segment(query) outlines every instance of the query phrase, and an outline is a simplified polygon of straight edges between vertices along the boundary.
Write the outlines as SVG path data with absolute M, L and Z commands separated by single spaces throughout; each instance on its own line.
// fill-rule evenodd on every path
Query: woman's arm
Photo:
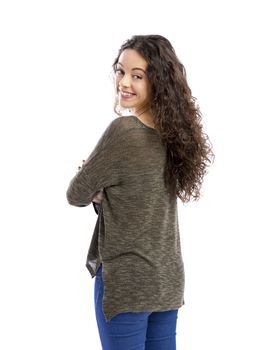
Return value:
M 101 189 L 100 191 L 95 194 L 97 195 L 93 198 L 92 202 L 94 202 L 98 204 L 100 204 L 103 198 L 103 192 Z M 85 162 L 85 160 L 82 160 L 82 166 L 78 166 L 78 172 L 84 164 Z
M 102 198 L 98 192 L 102 189 L 112 186 L 116 186 L 121 183 L 121 177 L 122 175 L 120 171 L 122 164 L 122 150 L 125 139 L 125 134 L 121 132 L 121 128 L 119 128 L 120 118 L 117 118 L 111 122 L 103 133 L 97 144 L 86 160 L 83 163 L 76 175 L 70 180 L 66 193 L 66 197 L 69 204 L 74 206 L 81 207 L 89 205 L 94 199 L 99 202 Z

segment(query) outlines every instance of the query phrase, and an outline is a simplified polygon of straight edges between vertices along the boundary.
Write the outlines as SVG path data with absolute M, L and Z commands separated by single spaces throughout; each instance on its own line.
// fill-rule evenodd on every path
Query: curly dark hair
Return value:
M 166 149 L 165 185 L 171 195 L 175 195 L 185 202 L 192 200 L 198 200 L 200 197 L 200 191 L 204 176 L 207 172 L 208 163 L 213 163 L 215 155 L 213 154 L 211 143 L 207 135 L 203 131 L 203 127 L 201 123 L 202 118 L 199 106 L 195 104 L 196 98 L 192 94 L 190 87 L 188 86 L 185 67 L 180 61 L 177 56 L 174 49 L 168 39 L 160 35 L 134 35 L 123 43 L 112 66 L 115 73 L 116 65 L 123 50 L 128 49 L 134 49 L 147 61 L 147 74 L 151 88 L 151 95 L 152 97 L 150 107 L 153 115 L 155 128 L 156 128 Z

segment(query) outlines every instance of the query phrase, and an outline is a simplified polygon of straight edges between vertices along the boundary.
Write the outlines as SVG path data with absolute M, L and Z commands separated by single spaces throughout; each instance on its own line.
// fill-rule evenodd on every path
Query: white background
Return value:
M 199 202 L 186 205 L 179 204 L 180 235 L 186 276 L 185 305 L 179 310 L 177 330 L 178 349 L 188 350 L 201 349 L 209 350 L 268 349 L 269 296 L 268 277 L 268 156 L 267 128 L 268 110 L 268 13 L 265 8 L 266 1 L 142 1 L 10 1 L 0 2 L 0 50 L 1 126 L 0 130 L 1 170 L 1 221 L 0 266 L 1 270 L 0 305 L 1 330 L 0 345 L 2 350 L 101 349 L 94 313 L 93 294 L 94 281 L 84 265 L 96 218 L 92 205 L 82 208 L 70 206 L 66 199 L 66 190 L 79 165 L 91 152 L 108 123 L 116 116 L 113 111 L 113 89 L 110 77 L 111 65 L 123 41 L 135 34 L 159 34 L 168 37 L 185 67 L 189 84 L 203 114 L 205 130 L 209 135 L 217 158 L 204 180 L 203 195 Z

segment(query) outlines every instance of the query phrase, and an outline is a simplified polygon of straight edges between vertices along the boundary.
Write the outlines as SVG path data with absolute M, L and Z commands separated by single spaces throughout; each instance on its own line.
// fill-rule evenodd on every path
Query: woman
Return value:
M 201 185 L 208 166 L 213 160 L 214 156 L 207 136 L 202 130 L 200 111 L 187 83 L 185 69 L 168 40 L 161 35 L 137 35 L 124 42 L 113 64 L 115 91 L 115 101 L 114 110 L 119 116 L 110 123 L 92 152 L 70 183 L 67 193 L 68 203 L 77 206 L 85 206 L 94 203 L 94 208 L 98 216 L 87 258 L 86 266 L 95 280 L 95 309 L 98 328 L 103 349 L 107 350 L 150 349 L 176 350 L 176 326 L 179 308 L 185 304 L 184 298 L 185 278 L 178 225 L 177 198 L 185 202 L 199 199 Z

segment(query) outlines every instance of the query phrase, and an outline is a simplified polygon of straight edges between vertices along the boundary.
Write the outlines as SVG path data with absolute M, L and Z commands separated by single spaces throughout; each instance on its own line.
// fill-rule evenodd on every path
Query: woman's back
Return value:
M 178 308 L 184 304 L 184 267 L 181 254 L 177 209 L 177 198 L 169 196 L 164 183 L 165 150 L 157 131 L 145 125 L 135 116 L 118 117 L 112 121 L 83 167 L 84 174 L 74 187 L 69 189 L 68 198 L 72 204 L 73 198 L 82 198 L 85 189 L 83 184 L 86 180 L 93 185 L 96 181 L 96 189 L 92 188 L 92 197 L 98 189 L 103 188 L 103 199 L 100 205 L 98 216 L 87 259 L 87 266 L 93 278 L 101 263 L 105 289 L 103 301 L 104 313 L 107 319 L 111 319 L 115 314 L 130 310 L 137 312 L 147 310 L 159 311 Z M 97 158 L 103 166 L 96 165 Z

